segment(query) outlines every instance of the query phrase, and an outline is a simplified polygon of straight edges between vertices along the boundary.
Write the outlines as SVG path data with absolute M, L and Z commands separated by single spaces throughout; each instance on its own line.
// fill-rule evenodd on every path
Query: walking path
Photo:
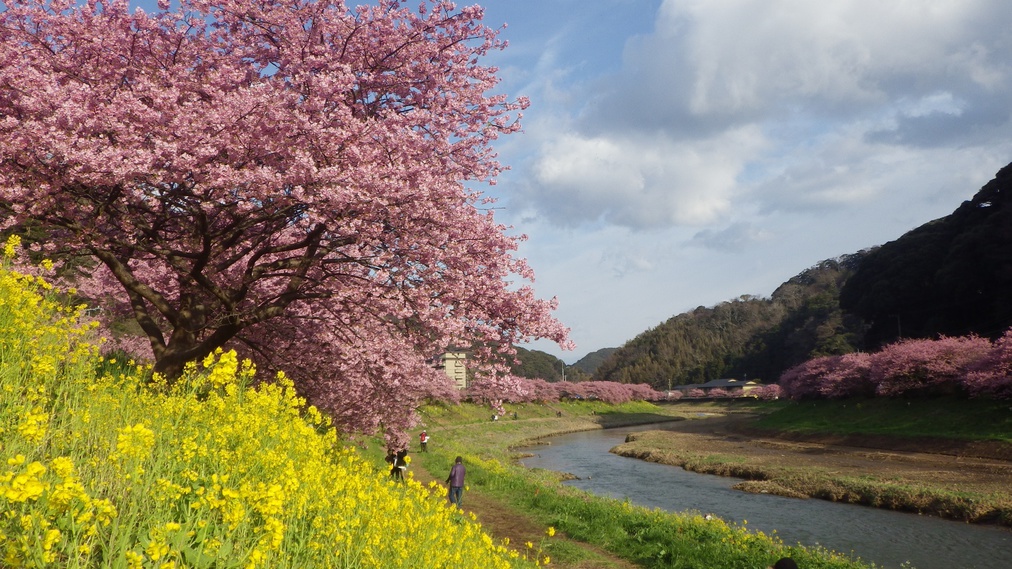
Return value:
M 486 532 L 499 544 L 505 539 L 509 540 L 508 547 L 516 551 L 523 557 L 526 553 L 530 558 L 530 550 L 524 545 L 528 542 L 534 544 L 535 551 L 546 535 L 547 527 L 528 516 L 515 510 L 498 500 L 474 490 L 464 492 L 462 503 L 464 512 L 473 513 Z M 542 556 L 547 555 L 552 558 L 549 567 L 560 569 L 638 569 L 639 566 L 617 557 L 595 546 L 571 539 L 559 532 L 545 541 L 549 544 Z M 552 548 L 565 543 L 567 549 L 578 548 L 584 550 L 586 559 L 575 563 L 567 563 L 552 554 Z M 426 486 L 433 480 L 443 484 L 445 477 L 436 478 L 417 462 L 412 465 L 413 478 Z

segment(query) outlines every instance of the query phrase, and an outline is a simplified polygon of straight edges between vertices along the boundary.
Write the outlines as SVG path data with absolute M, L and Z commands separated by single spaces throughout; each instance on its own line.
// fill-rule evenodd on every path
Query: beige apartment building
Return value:
M 467 357 L 465 352 L 447 352 L 437 356 L 435 364 L 437 368 L 442 369 L 455 384 L 458 389 L 464 389 L 468 387 L 468 383 L 466 371 L 466 363 Z

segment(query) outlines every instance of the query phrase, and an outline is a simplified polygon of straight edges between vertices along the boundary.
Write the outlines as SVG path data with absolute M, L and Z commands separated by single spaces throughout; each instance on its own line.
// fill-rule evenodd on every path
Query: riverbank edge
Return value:
M 616 410 L 591 413 L 579 408 L 585 405 L 558 405 L 563 414 L 556 416 L 556 409 L 548 405 L 550 413 L 532 417 L 519 405 L 522 419 L 493 422 L 480 418 L 480 414 L 460 408 L 427 415 L 425 426 L 447 445 L 443 449 L 455 448 L 454 453 L 437 450 L 428 457 L 437 471 L 448 468 L 450 455 L 461 451 L 469 465 L 469 483 L 508 505 L 566 533 L 575 540 L 596 546 L 644 567 L 662 566 L 683 555 L 708 567 L 763 567 L 784 556 L 791 556 L 804 566 L 821 569 L 863 569 L 876 566 L 855 557 L 816 546 L 788 545 L 779 539 L 691 511 L 671 512 L 635 507 L 625 501 L 590 494 L 561 484 L 564 474 L 546 470 L 525 468 L 519 461 L 518 447 L 542 445 L 544 438 L 563 434 L 650 424 L 659 424 L 689 419 L 679 411 L 651 406 L 649 412 L 639 413 L 598 403 L 593 408 Z M 496 466 L 499 461 L 508 468 Z
M 981 494 L 967 495 L 931 487 L 899 485 L 871 476 L 856 480 L 852 478 L 828 475 L 810 469 L 807 476 L 797 476 L 782 469 L 740 463 L 744 457 L 740 455 L 721 456 L 713 455 L 704 460 L 638 444 L 637 435 L 630 435 L 625 443 L 612 448 L 610 452 L 625 457 L 678 467 L 692 472 L 745 479 L 732 488 L 753 493 L 766 493 L 798 499 L 819 499 L 931 516 L 968 523 L 1012 527 L 1012 503 Z M 796 433 L 761 430 L 763 436 L 797 440 Z M 899 449 L 907 450 L 911 441 L 900 441 Z M 883 437 L 877 448 L 890 448 Z M 807 440 L 816 440 L 816 435 L 808 435 Z

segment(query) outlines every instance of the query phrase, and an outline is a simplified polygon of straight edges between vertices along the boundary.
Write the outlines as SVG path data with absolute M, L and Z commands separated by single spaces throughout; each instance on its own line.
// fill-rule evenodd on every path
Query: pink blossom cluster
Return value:
M 995 342 L 976 336 L 901 340 L 875 353 L 855 353 L 817 358 L 791 368 L 782 374 L 779 384 L 786 396 L 796 399 L 864 397 L 881 396 L 890 397 L 926 395 L 963 395 L 977 397 L 1012 398 L 1012 328 Z
M 756 388 L 749 392 L 749 395 L 765 401 L 775 400 L 783 397 L 783 391 L 779 384 L 767 384 Z
M 483 404 L 490 404 L 495 401 L 504 401 L 510 403 L 545 402 L 555 402 L 566 399 L 575 400 L 598 400 L 606 403 L 617 404 L 633 401 L 659 401 L 665 399 L 665 394 L 655 390 L 647 384 L 626 384 L 603 381 L 575 382 L 549 382 L 538 379 L 528 379 L 513 376 L 505 379 L 473 381 L 463 396 L 472 401 Z

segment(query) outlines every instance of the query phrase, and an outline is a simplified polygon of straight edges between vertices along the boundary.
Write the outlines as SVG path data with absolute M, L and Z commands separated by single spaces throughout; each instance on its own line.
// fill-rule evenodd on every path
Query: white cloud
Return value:
M 701 114 L 776 107 L 788 101 L 825 105 L 880 104 L 899 94 L 937 91 L 938 84 L 973 85 L 989 89 L 1007 85 L 1009 32 L 988 37 L 979 35 L 997 19 L 1008 21 L 1008 5 L 1000 0 L 942 0 L 911 2 L 868 0 L 817 2 L 801 0 L 667 0 L 660 11 L 657 38 L 667 38 L 667 49 L 688 50 L 691 63 L 692 110 Z M 679 35 L 670 30 L 685 30 Z
M 664 135 L 631 137 L 584 136 L 571 132 L 546 140 L 532 169 L 534 184 L 528 198 L 537 202 L 544 214 L 558 223 L 571 225 L 599 221 L 635 228 L 643 228 L 673 225 L 698 225 L 713 222 L 729 210 L 737 184 L 736 180 L 744 163 L 761 149 L 764 141 L 756 128 L 746 127 L 721 133 L 708 140 L 675 141 Z

